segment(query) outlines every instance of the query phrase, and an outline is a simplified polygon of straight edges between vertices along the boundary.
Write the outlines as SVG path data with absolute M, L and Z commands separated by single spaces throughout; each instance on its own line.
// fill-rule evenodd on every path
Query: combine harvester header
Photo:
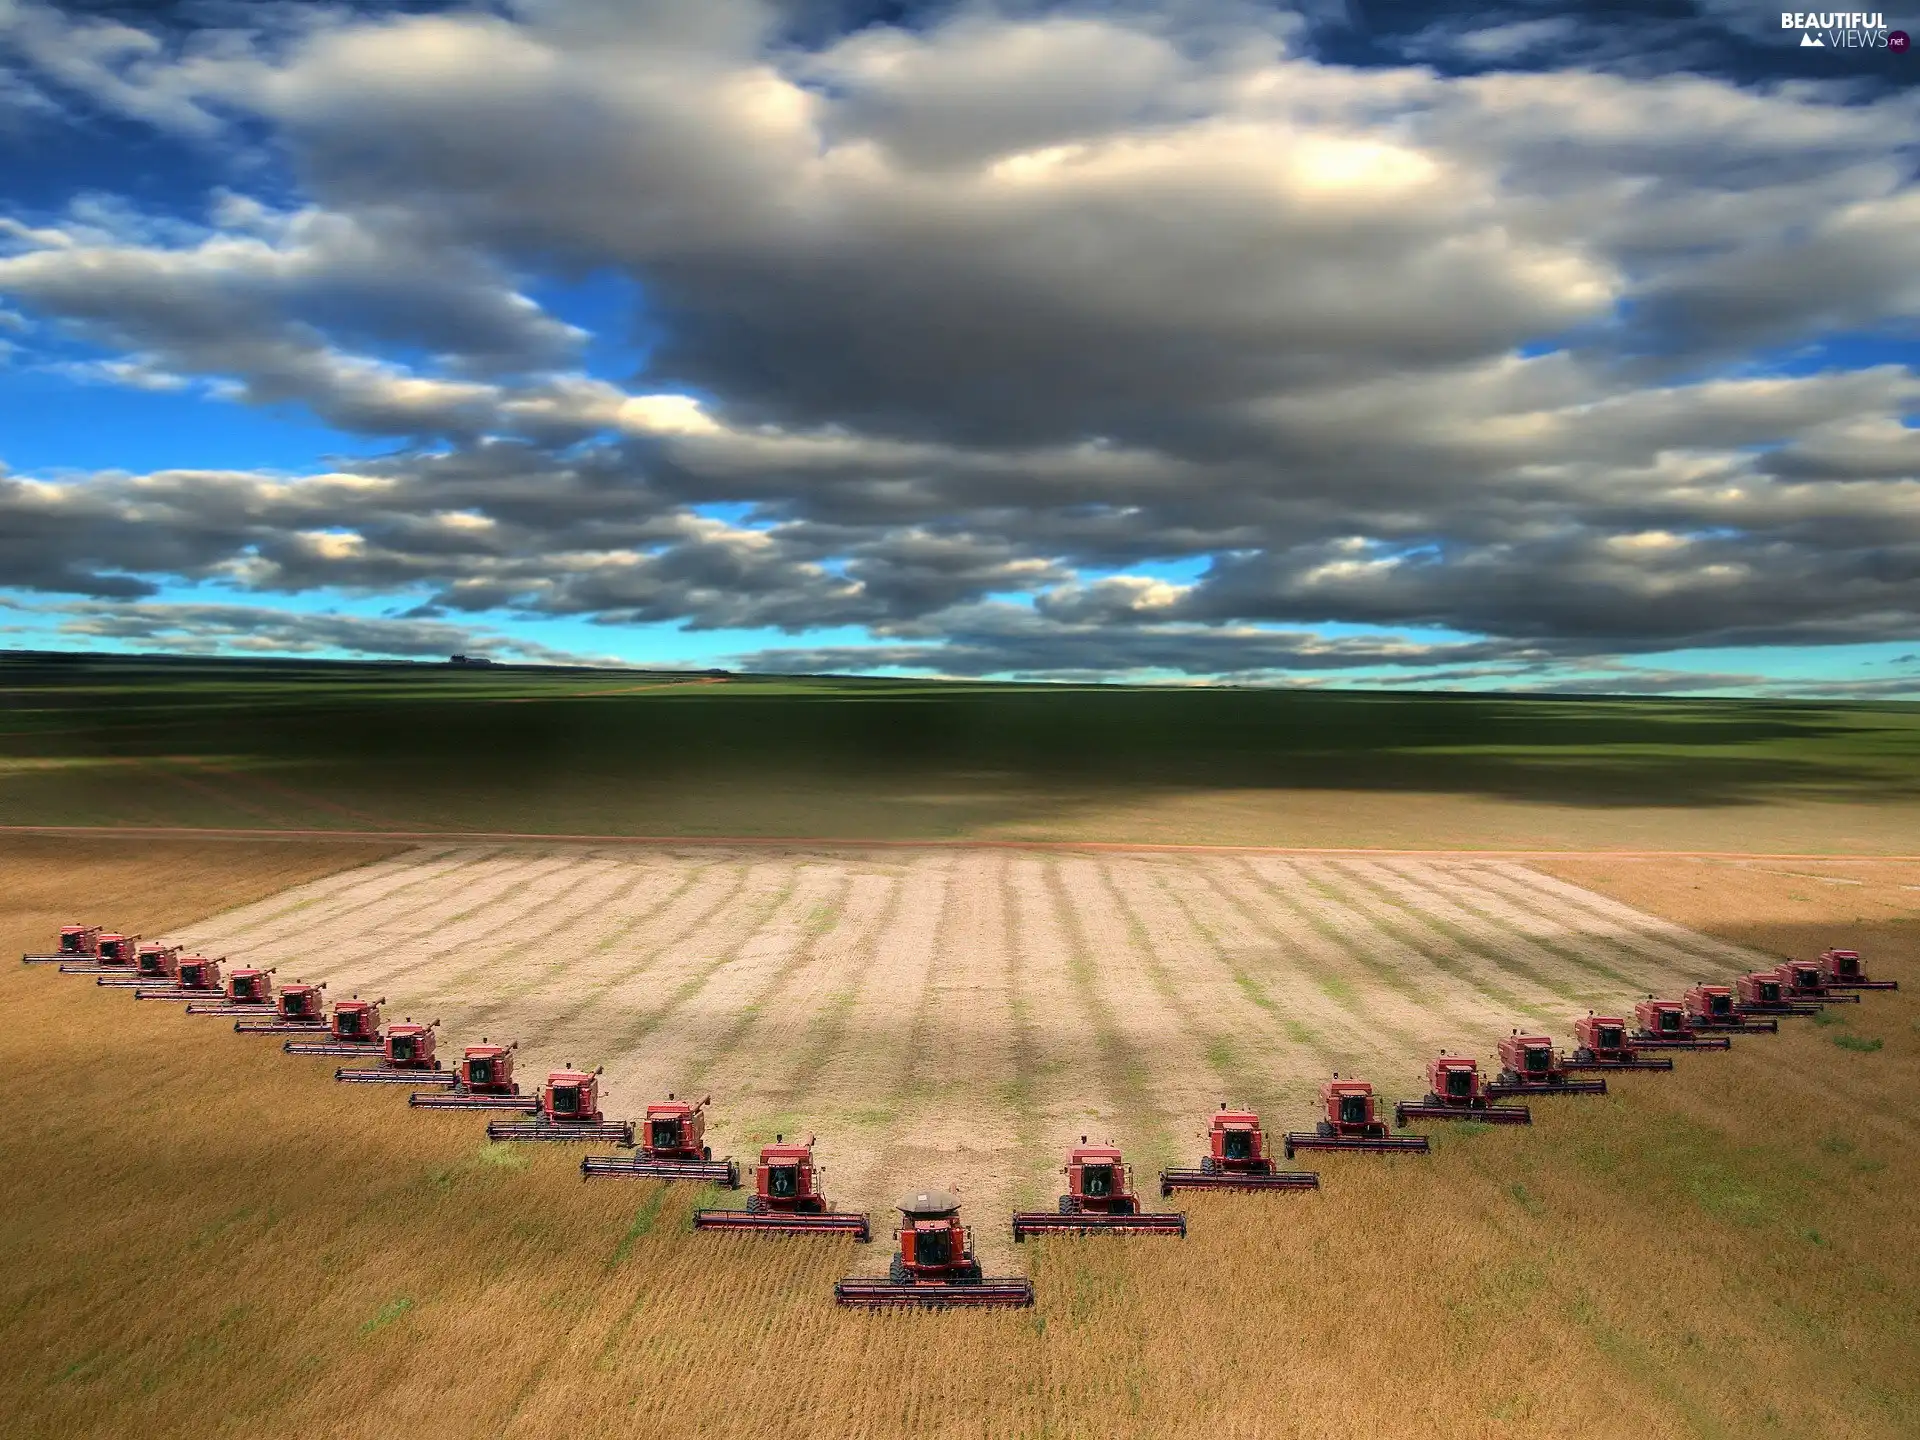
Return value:
M 495 1121 L 488 1123 L 488 1137 L 492 1141 L 633 1144 L 633 1121 L 606 1121 L 599 1108 L 599 1069 L 591 1073 L 574 1071 L 569 1063 L 563 1070 L 550 1073 L 538 1096 L 539 1107 L 535 1119 L 523 1121 Z
M 1452 1121 L 1459 1120 L 1495 1124 L 1530 1124 L 1530 1112 L 1526 1106 L 1499 1105 L 1487 1093 L 1474 1058 L 1451 1056 L 1443 1051 L 1428 1066 L 1429 1092 L 1423 1101 L 1400 1101 L 1395 1108 L 1395 1125 L 1404 1129 L 1411 1119 Z
M 450 1085 L 457 1083 L 458 1075 L 437 1065 L 435 1030 L 440 1020 L 417 1025 L 408 1016 L 402 1022 L 388 1026 L 382 1045 L 381 1063 L 371 1067 L 343 1067 L 336 1069 L 334 1079 L 346 1083 L 391 1083 L 395 1084 Z
M 1033 1302 L 1032 1284 L 1024 1277 L 984 1278 L 973 1251 L 970 1230 L 960 1222 L 958 1197 L 931 1189 L 908 1196 L 897 1206 L 903 1221 L 895 1233 L 898 1248 L 891 1260 L 888 1278 L 850 1277 L 836 1283 L 834 1293 L 837 1304 L 858 1307 L 985 1307 L 1030 1306 Z
M 1132 1172 L 1118 1147 L 1090 1145 L 1085 1135 L 1071 1151 L 1062 1172 L 1067 1181 L 1067 1192 L 1058 1197 L 1056 1212 L 1018 1212 L 1012 1218 L 1013 1238 L 1019 1244 L 1032 1235 L 1075 1234 L 1171 1235 L 1185 1237 L 1186 1216 L 1177 1212 L 1148 1212 L 1141 1209 L 1134 1187 Z
M 845 1234 L 862 1243 L 870 1239 L 869 1217 L 865 1213 L 835 1211 L 823 1192 L 824 1171 L 813 1158 L 814 1137 L 809 1136 L 804 1144 L 784 1142 L 784 1136 L 778 1133 L 773 1144 L 762 1147 L 759 1162 L 752 1171 L 753 1194 L 748 1197 L 745 1209 L 697 1209 L 692 1217 L 695 1230 L 736 1231 L 770 1234 Z
M 94 960 L 98 958 L 99 942 L 103 932 L 101 926 L 89 926 L 75 923 L 60 927 L 55 952 L 26 952 L 21 958 L 24 964 L 42 964 Z
M 1313 1132 L 1291 1132 L 1284 1137 L 1284 1152 L 1290 1159 L 1299 1151 L 1348 1150 L 1389 1153 L 1403 1152 L 1425 1154 L 1430 1150 L 1427 1137 L 1420 1135 L 1392 1135 L 1388 1124 L 1376 1115 L 1376 1100 L 1371 1083 L 1360 1080 L 1341 1080 L 1337 1075 L 1322 1085 L 1320 1093 L 1324 1113 Z
M 484 1035 L 480 1044 L 465 1047 L 457 1073 L 457 1083 L 449 1090 L 416 1093 L 409 1096 L 409 1105 L 416 1108 L 488 1109 L 537 1113 L 542 1105 L 538 1095 L 522 1095 L 513 1077 L 514 1052 L 518 1042 L 505 1046 L 493 1045 Z
M 717 1184 L 729 1189 L 739 1189 L 738 1166 L 732 1158 L 714 1160 L 703 1138 L 710 1095 L 695 1104 L 682 1103 L 671 1092 L 665 1101 L 650 1103 L 646 1108 L 637 1155 L 629 1157 L 587 1156 L 581 1162 L 583 1178 L 604 1177 L 648 1178 L 672 1181 L 686 1180 Z
M 1571 1056 L 1562 1062 L 1567 1071 L 1598 1070 L 1671 1071 L 1674 1063 L 1669 1057 L 1643 1055 L 1632 1045 L 1625 1017 L 1597 1016 L 1591 1013 L 1575 1021 L 1576 1047 Z

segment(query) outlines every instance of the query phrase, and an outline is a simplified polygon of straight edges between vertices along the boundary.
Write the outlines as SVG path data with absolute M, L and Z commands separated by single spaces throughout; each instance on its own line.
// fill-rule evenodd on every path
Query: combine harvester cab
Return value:
M 1371 1083 L 1359 1080 L 1342 1080 L 1336 1075 L 1321 1087 L 1323 1114 L 1314 1131 L 1289 1133 L 1284 1138 L 1285 1155 L 1290 1159 L 1300 1150 L 1319 1151 L 1350 1150 L 1387 1153 L 1400 1152 L 1426 1154 L 1430 1144 L 1424 1135 L 1391 1135 L 1388 1124 L 1377 1117 L 1375 1096 Z
M 1230 1109 L 1225 1101 L 1211 1118 L 1205 1136 L 1208 1146 L 1198 1169 L 1164 1169 L 1159 1176 L 1162 1198 L 1171 1196 L 1176 1189 L 1219 1189 L 1249 1191 L 1297 1191 L 1318 1189 L 1320 1177 L 1312 1172 L 1279 1170 L 1271 1159 L 1259 1115 L 1252 1111 Z
M 1777 1033 L 1778 1019 L 1743 1014 L 1737 1009 L 1733 987 L 1700 982 L 1685 991 L 1681 1000 L 1687 1024 L 1696 1032 L 1715 1032 Z
M 1832 990 L 1898 990 L 1898 982 L 1893 980 L 1875 980 L 1867 977 L 1858 952 L 1848 949 L 1831 948 L 1821 954 L 1820 960 L 1825 969 L 1827 989 Z
M 1033 1302 L 1032 1284 L 1025 1277 L 985 1278 L 974 1256 L 970 1231 L 960 1222 L 958 1197 L 941 1191 L 924 1191 L 905 1198 L 898 1207 L 903 1221 L 894 1234 L 898 1243 L 887 1278 L 850 1277 L 836 1283 L 834 1293 L 838 1304 L 862 1307 L 1030 1306 Z
M 694 1104 L 680 1101 L 671 1092 L 665 1101 L 648 1104 L 641 1127 L 638 1153 L 629 1157 L 587 1156 L 581 1162 L 583 1178 L 614 1177 L 686 1180 L 716 1184 L 729 1189 L 739 1189 L 738 1164 L 731 1158 L 714 1160 L 703 1136 L 710 1096 Z
M 633 1121 L 605 1121 L 599 1107 L 599 1070 L 589 1073 L 574 1071 L 569 1064 L 564 1070 L 550 1073 L 538 1096 L 538 1110 L 535 1119 L 520 1121 L 491 1121 L 487 1128 L 490 1141 L 608 1143 L 631 1147 L 633 1143 Z
M 1776 969 L 1746 973 L 1735 981 L 1736 1012 L 1743 1015 L 1764 1016 L 1810 1016 L 1820 1012 L 1819 1004 L 1796 1002 L 1789 998 L 1787 984 Z
M 176 972 L 170 985 L 135 988 L 135 999 L 146 1000 L 194 1001 L 216 999 L 224 992 L 221 971 L 222 960 L 199 955 L 182 956 L 176 963 Z
M 383 1030 L 380 1009 L 385 999 L 364 1000 L 355 995 L 347 999 L 335 1002 L 332 1015 L 325 1023 L 325 1036 L 309 1040 L 289 1040 L 282 1046 L 286 1053 L 297 1055 L 343 1057 L 384 1053 L 386 1036 Z
M 539 1095 L 522 1095 L 513 1077 L 514 1052 L 518 1042 L 505 1046 L 491 1044 L 484 1035 L 480 1044 L 465 1047 L 457 1072 L 457 1080 L 452 1089 L 417 1093 L 409 1096 L 409 1105 L 416 1108 L 488 1109 L 537 1113 L 541 1107 Z
M 1524 1035 L 1516 1030 L 1499 1041 L 1498 1056 L 1502 1069 L 1499 1077 L 1487 1085 L 1487 1094 L 1496 1098 L 1518 1095 L 1605 1094 L 1607 1089 L 1605 1079 L 1587 1080 L 1569 1078 L 1567 1059 L 1557 1053 L 1550 1037 L 1539 1035 Z
M 1067 1181 L 1067 1191 L 1058 1198 L 1056 1212 L 1018 1212 L 1011 1219 L 1015 1243 L 1022 1243 L 1029 1235 L 1064 1234 L 1186 1235 L 1186 1215 L 1176 1212 L 1144 1212 L 1140 1206 L 1131 1171 L 1118 1147 L 1090 1145 L 1084 1134 L 1061 1170 Z
M 1597 1016 L 1590 1012 L 1575 1022 L 1576 1047 L 1571 1056 L 1562 1062 L 1568 1071 L 1600 1070 L 1672 1071 L 1673 1063 L 1670 1057 L 1641 1055 L 1632 1044 L 1625 1017 Z
M 1680 1002 L 1649 997 L 1635 1005 L 1636 1028 L 1631 1038 L 1638 1048 L 1681 1050 L 1725 1050 L 1731 1048 L 1731 1039 L 1725 1035 L 1702 1035 L 1693 1029 Z
M 22 955 L 22 963 L 39 964 L 65 962 L 91 962 L 97 960 L 102 927 L 75 924 L 61 926 L 55 952 L 27 952 Z
M 1429 1092 L 1423 1101 L 1401 1101 L 1395 1107 L 1395 1126 L 1405 1129 L 1410 1119 L 1433 1120 L 1460 1120 L 1494 1124 L 1530 1124 L 1530 1112 L 1526 1106 L 1499 1105 L 1487 1093 L 1475 1060 L 1469 1057 L 1447 1055 L 1443 1050 L 1428 1066 Z
M 388 1026 L 381 1049 L 381 1063 L 370 1067 L 342 1067 L 335 1070 L 335 1081 L 349 1083 L 455 1085 L 458 1078 L 455 1072 L 439 1067 L 436 1058 L 436 1029 L 440 1020 L 417 1025 L 407 1016 L 402 1022 Z
M 1859 1003 L 1861 997 L 1856 993 L 1836 993 L 1828 987 L 1825 964 L 1820 961 L 1790 961 L 1781 965 L 1776 972 L 1782 983 L 1787 999 L 1794 1002 L 1822 1005 L 1838 1003 Z
M 97 935 L 95 950 L 91 957 L 81 956 L 68 962 L 65 956 L 58 973 L 96 976 L 124 976 L 134 974 L 137 964 L 137 951 L 141 937 L 120 932 L 102 932 Z
M 133 974 L 105 975 L 96 978 L 96 985 L 117 988 L 172 987 L 175 983 L 183 946 L 167 945 L 149 941 L 138 946 Z
M 282 986 L 276 996 L 273 1016 L 263 1019 L 242 1019 L 235 1022 L 235 1033 L 249 1034 L 324 1033 L 328 1025 L 323 1015 L 324 995 L 324 982 L 316 985 L 297 981 Z
M 763 1147 L 752 1173 L 753 1194 L 748 1197 L 745 1209 L 696 1209 L 692 1220 L 696 1230 L 725 1230 L 772 1234 L 846 1234 L 862 1244 L 870 1239 L 869 1217 L 863 1213 L 834 1211 L 823 1190 L 824 1170 L 813 1161 L 814 1136 L 802 1144 L 788 1143 L 777 1133 L 774 1143 Z
M 271 1018 L 278 1012 L 274 1002 L 272 969 L 238 968 L 227 976 L 224 999 L 210 1004 L 189 1003 L 186 1013 L 192 1015 Z

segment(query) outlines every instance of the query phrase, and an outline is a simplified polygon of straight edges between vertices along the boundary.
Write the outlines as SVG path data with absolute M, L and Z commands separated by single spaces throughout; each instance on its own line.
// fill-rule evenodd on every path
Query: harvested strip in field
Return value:
M 292 890 L 173 937 L 232 958 L 330 982 L 329 994 L 385 993 L 390 1013 L 443 1018 L 446 1049 L 478 1038 L 517 1039 L 523 1084 L 562 1064 L 605 1067 L 606 1113 L 628 1118 L 669 1089 L 715 1095 L 709 1144 L 744 1157 L 770 1132 L 817 1133 L 837 1204 L 874 1210 L 877 1238 L 900 1189 L 958 1183 L 984 1256 L 1004 1265 L 1016 1257 L 1000 1223 L 1010 1208 L 1051 1204 L 1065 1147 L 1084 1133 L 1120 1144 L 1140 1171 L 1164 1158 L 1191 1164 L 1202 1119 L 1222 1098 L 1268 1107 L 1275 1130 L 1308 1120 L 1313 1089 L 1329 1070 L 1363 1071 L 1387 1094 L 1417 1094 L 1425 1061 L 1440 1048 L 1482 1054 L 1530 1009 L 1561 1033 L 1579 998 L 1633 983 L 1752 963 L 1749 954 L 1520 868 L 1482 862 L 962 850 L 803 850 L 528 846 L 418 851 Z M 861 1260 L 884 1269 L 887 1247 L 876 1244 Z

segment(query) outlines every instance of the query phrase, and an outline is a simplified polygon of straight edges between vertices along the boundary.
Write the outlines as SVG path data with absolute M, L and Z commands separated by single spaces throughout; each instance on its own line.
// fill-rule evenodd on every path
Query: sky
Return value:
M 1847 31 L 1735 0 L 1590 4 L 1215 0 L 916 4 L 858 0 L 505 0 L 472 4 L 0 1 L 0 648 L 513 660 L 1030 679 L 1615 693 L 1920 698 L 1920 63 L 1920 10 Z

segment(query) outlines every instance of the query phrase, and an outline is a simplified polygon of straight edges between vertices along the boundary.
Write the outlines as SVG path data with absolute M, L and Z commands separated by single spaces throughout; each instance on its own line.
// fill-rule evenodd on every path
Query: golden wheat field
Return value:
M 0 841 L 0 944 L 35 949 L 73 912 L 262 957 L 287 935 L 334 938 L 279 962 L 448 1003 L 449 1036 L 520 1017 L 528 1047 L 633 1035 L 605 1057 L 619 1103 L 693 1077 L 715 1093 L 735 1147 L 790 1113 L 819 1129 L 835 1187 L 860 1200 L 920 1165 L 905 1136 L 978 1106 L 982 1138 L 957 1177 L 983 1237 L 1014 1197 L 1046 1189 L 1076 1108 L 1141 1150 L 1191 1146 L 1187 1110 L 1225 1085 L 1302 1120 L 1302 1085 L 1347 1054 L 1399 1092 L 1430 1042 L 1481 1050 L 1512 1014 L 1559 1016 L 1598 997 L 1847 938 L 1908 989 L 1653 1076 L 1621 1077 L 1605 1099 L 1540 1101 L 1530 1130 L 1440 1134 L 1429 1158 L 1326 1157 L 1319 1195 L 1189 1199 L 1190 1239 L 1042 1241 L 1018 1249 L 1038 1291 L 1032 1312 L 892 1316 L 836 1312 L 830 1282 L 862 1261 L 851 1242 L 693 1235 L 694 1192 L 651 1183 L 582 1184 L 575 1156 L 486 1146 L 471 1117 L 409 1113 L 401 1095 L 332 1086 L 321 1069 L 177 1013 L 23 966 L 0 974 L 0 1056 L 22 1086 L 0 1175 L 0 1410 L 20 1435 L 1435 1435 L 1910 1435 L 1920 1428 L 1920 1287 L 1911 1207 L 1920 1051 L 1920 866 L 1567 860 L 1543 866 L 1288 861 L 1264 890 L 1192 864 L 1125 858 L 405 854 L 362 847 Z M 706 943 L 686 953 L 667 922 L 713 884 L 732 896 L 688 924 Z M 451 865 L 496 888 L 425 895 L 404 884 Z M 941 1018 L 997 1012 L 1006 1040 L 944 1037 Z M 518 907 L 519 939 L 483 942 L 486 907 Z M 504 969 L 503 993 L 450 1004 Z

